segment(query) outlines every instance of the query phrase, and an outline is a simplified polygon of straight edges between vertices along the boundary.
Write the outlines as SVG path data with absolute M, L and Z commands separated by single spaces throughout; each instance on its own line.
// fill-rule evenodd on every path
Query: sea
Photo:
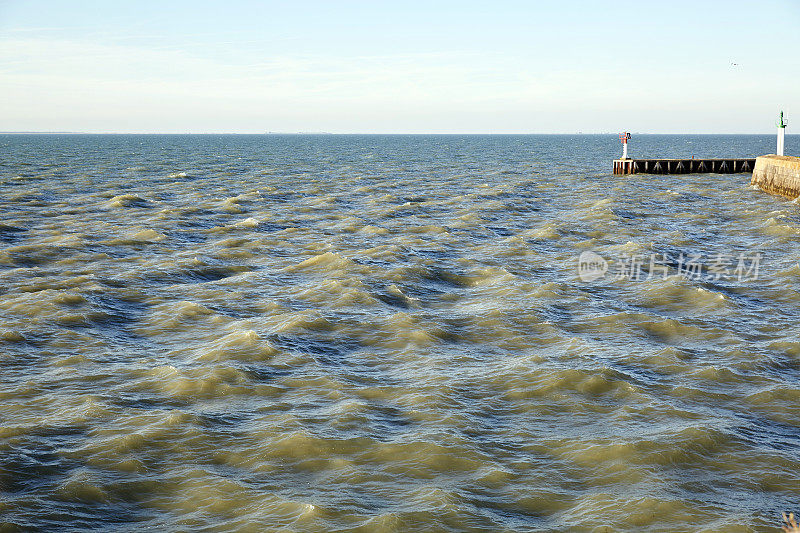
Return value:
M 800 206 L 751 188 L 749 174 L 611 175 L 611 162 L 622 153 L 617 134 L 600 135 L 0 135 L 0 531 L 451 532 L 779 531 L 782 511 L 800 511 Z M 775 152 L 775 135 L 632 135 L 630 157 L 750 157 Z M 800 153 L 800 136 L 787 136 L 786 153 Z

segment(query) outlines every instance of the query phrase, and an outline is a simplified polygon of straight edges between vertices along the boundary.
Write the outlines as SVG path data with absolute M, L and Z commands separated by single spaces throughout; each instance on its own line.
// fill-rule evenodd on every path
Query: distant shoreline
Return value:
M 245 133 L 233 132 L 206 132 L 202 133 L 172 132 L 151 133 L 133 132 L 83 132 L 61 131 L 0 131 L 0 135 L 121 135 L 153 136 L 166 135 L 197 136 L 216 135 L 259 136 L 596 136 L 617 135 L 618 132 L 585 133 L 581 132 L 567 133 L 363 133 L 291 132 Z M 673 136 L 677 135 L 692 136 L 712 136 L 716 135 L 739 136 L 758 136 L 775 135 L 775 132 L 758 133 L 645 133 L 631 132 L 635 136 Z M 792 134 L 786 133 L 787 137 L 800 136 L 800 133 Z

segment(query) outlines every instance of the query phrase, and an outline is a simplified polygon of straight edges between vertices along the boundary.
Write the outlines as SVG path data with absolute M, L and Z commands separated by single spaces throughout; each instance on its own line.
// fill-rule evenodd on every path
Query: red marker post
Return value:
M 628 132 L 619 133 L 619 137 L 623 145 L 623 154 L 621 159 L 628 159 L 627 155 L 628 149 L 628 142 L 631 138 L 631 134 Z

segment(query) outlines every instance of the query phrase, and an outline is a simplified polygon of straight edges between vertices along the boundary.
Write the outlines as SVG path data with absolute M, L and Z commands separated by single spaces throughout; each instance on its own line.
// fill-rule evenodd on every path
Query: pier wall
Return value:
M 800 197 L 800 157 L 767 155 L 757 157 L 751 180 L 751 184 L 766 192 L 794 199 Z
M 719 173 L 735 173 L 752 172 L 755 165 L 755 158 L 715 158 L 711 159 L 619 159 L 613 161 L 613 174 L 634 174 L 638 173 L 657 174 Z

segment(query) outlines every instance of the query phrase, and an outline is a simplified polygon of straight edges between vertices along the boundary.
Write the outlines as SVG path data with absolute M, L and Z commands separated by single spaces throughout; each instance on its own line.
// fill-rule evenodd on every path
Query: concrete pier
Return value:
M 613 161 L 613 174 L 634 174 L 638 173 L 659 174 L 719 173 L 734 173 L 751 172 L 755 167 L 756 159 L 749 158 L 724 159 L 619 159 Z
M 794 199 L 800 197 L 800 157 L 773 155 L 767 155 L 757 157 L 751 180 L 751 184 L 766 192 Z

